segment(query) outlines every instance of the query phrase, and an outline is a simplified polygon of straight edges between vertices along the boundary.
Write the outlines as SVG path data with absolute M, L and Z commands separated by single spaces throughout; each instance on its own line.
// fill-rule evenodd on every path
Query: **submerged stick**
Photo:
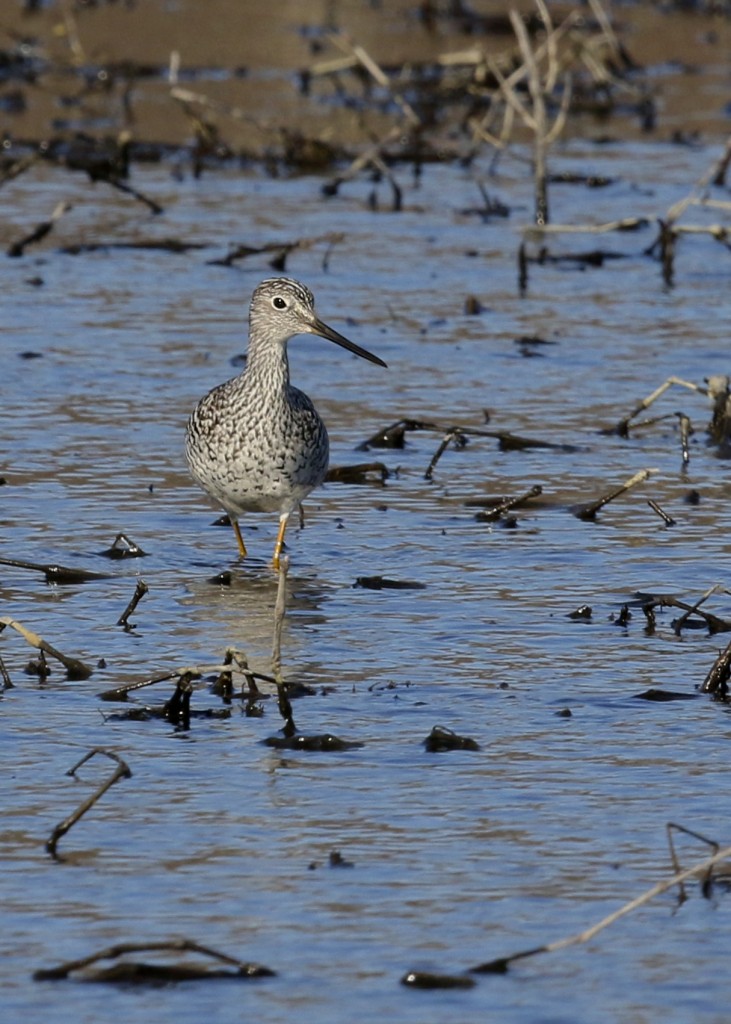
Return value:
M 683 627 L 691 615 L 698 613 L 701 605 L 711 596 L 716 593 L 724 591 L 724 586 L 717 584 L 708 588 L 703 595 L 699 598 L 697 602 L 685 611 L 683 615 L 673 624 L 674 633 L 679 636 Z
M 258 965 L 245 963 L 211 948 L 187 939 L 177 939 L 168 941 L 137 943 L 119 943 L 82 958 L 66 962 L 53 968 L 43 969 L 34 972 L 33 979 L 37 981 L 66 979 L 69 974 L 83 969 L 102 960 L 117 959 L 130 953 L 170 951 L 195 952 L 236 968 L 239 974 L 250 976 L 273 976 L 274 972 Z
M 40 223 L 29 233 L 9 246 L 6 253 L 9 257 L 19 257 L 23 255 L 26 248 L 30 245 L 42 240 L 51 232 L 60 218 L 73 207 L 70 202 L 59 202 L 55 207 L 49 219 Z
M 433 473 L 436 466 L 443 453 L 452 442 L 456 447 L 463 448 L 467 443 L 465 436 L 459 429 L 453 428 L 447 432 L 430 462 L 424 474 L 424 479 L 430 482 L 433 478 Z
M 727 846 L 715 853 L 710 857 L 693 865 L 689 868 L 659 882 L 654 886 L 585 930 L 569 937 L 488 961 L 469 969 L 471 973 L 505 973 L 514 961 L 542 953 L 553 952 L 589 941 L 600 932 L 631 912 L 644 905 L 654 898 L 688 879 L 707 872 L 717 863 L 731 856 L 731 846 Z
M 37 634 L 10 617 L 4 615 L 0 620 L 0 633 L 5 627 L 10 627 L 20 634 L 31 646 L 49 655 L 62 663 L 67 672 L 68 678 L 75 680 L 82 680 L 91 676 L 93 669 L 80 660 L 65 655 Z
M 648 499 L 647 503 L 652 510 L 661 518 L 666 526 L 670 527 L 676 524 L 676 520 L 662 509 L 654 500 Z
M 618 434 L 623 437 L 629 437 L 629 426 L 631 421 L 644 411 L 667 391 L 671 386 L 680 386 L 707 395 L 707 389 L 692 382 L 687 381 L 672 375 L 667 379 L 640 403 L 609 432 Z
M 731 676 L 731 641 L 724 650 L 720 652 L 700 688 L 700 693 L 708 693 L 725 698 L 728 693 Z
M 681 832 L 696 839 L 710 847 L 715 854 L 719 849 L 719 843 L 704 836 L 700 833 L 679 824 L 668 822 L 666 825 L 666 830 L 672 866 L 674 871 L 678 873 L 682 870 L 679 860 L 677 856 L 673 839 L 673 831 Z M 679 897 L 682 904 L 687 898 L 684 885 L 682 881 L 678 886 L 679 890 Z M 707 887 L 711 876 L 710 868 L 708 874 L 704 880 L 703 885 L 704 889 Z
M 644 469 L 636 473 L 615 490 L 601 497 L 595 501 L 574 506 L 570 509 L 576 517 L 585 520 L 592 520 L 605 505 L 619 497 L 638 484 L 644 482 L 656 469 Z
M 499 519 L 503 514 L 528 502 L 529 500 L 542 494 L 543 490 L 542 485 L 535 485 L 522 494 L 504 499 L 488 508 L 483 509 L 475 514 L 475 520 L 482 522 L 490 522 Z M 468 505 L 473 504 L 474 506 L 475 502 L 468 502 Z
M 0 558 L 0 564 L 12 567 L 27 569 L 44 573 L 47 583 L 69 584 L 109 578 L 109 574 L 88 570 L 45 563 L 37 563 L 25 560 Z
M 2 658 L 0 656 L 0 677 L 2 678 L 3 686 L 3 690 L 9 689 L 14 687 L 9 674 Z
M 134 627 L 129 625 L 128 620 L 130 615 L 133 613 L 142 597 L 149 592 L 149 588 L 145 581 L 141 579 L 137 581 L 135 590 L 133 595 L 124 611 L 118 620 L 116 625 L 122 625 L 127 632 L 131 631 Z
M 74 776 L 77 770 L 90 759 L 97 754 L 101 754 L 115 761 L 117 766 L 112 775 L 89 797 L 84 801 L 65 819 L 55 827 L 46 845 L 46 849 L 51 856 L 58 860 L 57 843 L 70 829 L 104 794 L 113 785 L 122 778 L 130 778 L 132 773 L 125 761 L 114 752 L 100 748 L 94 748 L 85 755 L 78 763 L 68 770 L 67 775 Z

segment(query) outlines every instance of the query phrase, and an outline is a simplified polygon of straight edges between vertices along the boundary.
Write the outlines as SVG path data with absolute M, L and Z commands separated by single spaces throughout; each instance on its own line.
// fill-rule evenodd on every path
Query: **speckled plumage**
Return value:
M 320 335 L 371 361 L 385 366 L 382 360 L 344 338 L 317 318 L 311 291 L 290 278 L 264 280 L 253 293 L 249 315 L 249 341 L 246 366 L 240 375 L 212 389 L 196 406 L 187 424 L 186 453 L 192 476 L 207 493 L 228 512 L 234 527 L 242 556 L 246 553 L 238 526 L 238 517 L 246 512 L 279 512 L 280 528 L 273 560 L 277 566 L 288 518 L 312 489 L 322 484 L 328 469 L 329 445 L 326 428 L 308 396 L 290 384 L 286 342 L 301 332 Z

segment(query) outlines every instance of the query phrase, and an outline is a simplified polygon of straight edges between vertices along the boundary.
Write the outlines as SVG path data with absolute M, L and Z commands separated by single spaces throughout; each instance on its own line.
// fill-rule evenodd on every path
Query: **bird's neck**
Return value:
M 286 344 L 263 344 L 250 341 L 247 353 L 246 366 L 242 376 L 247 383 L 254 382 L 260 387 L 271 393 L 285 392 L 289 385 L 289 368 Z

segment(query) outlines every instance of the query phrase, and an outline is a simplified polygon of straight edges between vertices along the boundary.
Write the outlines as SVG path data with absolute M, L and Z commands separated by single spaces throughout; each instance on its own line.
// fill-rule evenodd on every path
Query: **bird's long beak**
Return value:
M 311 331 L 316 334 L 335 343 L 362 358 L 387 368 L 387 364 L 379 357 L 373 354 L 349 340 L 327 325 L 318 318 L 314 318 L 311 324 Z

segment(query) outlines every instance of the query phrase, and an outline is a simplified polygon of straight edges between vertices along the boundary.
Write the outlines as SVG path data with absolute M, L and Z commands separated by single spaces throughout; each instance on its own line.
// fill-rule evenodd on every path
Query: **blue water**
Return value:
M 109 580 L 49 587 L 41 574 L 0 566 L 0 610 L 97 669 L 87 681 L 68 682 L 58 664 L 44 684 L 22 671 L 34 652 L 9 628 L 0 635 L 0 653 L 15 685 L 0 700 L 0 749 L 4 778 L 0 887 L 5 922 L 0 997 L 4 1017 L 76 1022 L 318 1021 L 684 1022 L 726 1020 L 727 899 L 704 900 L 695 885 L 683 907 L 669 892 L 581 947 L 520 962 L 504 977 L 482 976 L 471 991 L 413 992 L 398 981 L 411 968 L 450 972 L 580 931 L 671 873 L 664 826 L 671 819 L 727 844 L 726 709 L 705 699 L 655 704 L 634 699 L 650 686 L 694 694 L 727 638 L 692 629 L 674 636 L 672 608 L 660 613 L 652 636 L 638 607 L 624 629 L 612 620 L 637 590 L 675 595 L 691 603 L 728 575 L 729 468 L 704 441 L 709 408 L 702 395 L 676 388 L 658 402 L 657 413 L 685 411 L 694 423 L 689 470 L 683 473 L 676 421 L 665 420 L 627 440 L 602 433 L 671 374 L 696 383 L 728 369 L 729 255 L 706 236 L 680 239 L 673 289 L 643 251 L 655 237 L 655 219 L 691 188 L 717 150 L 573 143 L 556 156 L 557 166 L 613 175 L 611 189 L 554 188 L 552 220 L 582 224 L 641 214 L 652 221 L 640 234 L 551 239 L 552 252 L 604 247 L 624 256 L 600 269 L 531 267 L 527 296 L 518 295 L 516 253 L 532 196 L 525 166 L 505 160 L 490 187 L 515 212 L 488 225 L 459 211 L 479 201 L 471 173 L 429 166 L 418 190 L 404 174 L 405 212 L 373 214 L 364 207 L 371 184 L 355 182 L 326 202 L 315 178 L 275 181 L 228 171 L 175 182 L 164 167 L 135 170 L 134 182 L 166 207 L 158 219 L 124 196 L 90 193 L 84 181 L 41 167 L 0 189 L 0 217 L 5 245 L 63 198 L 75 203 L 46 242 L 6 265 L 0 346 L 3 363 L 0 556 L 110 572 Z M 258 244 L 319 236 L 343 232 L 323 270 L 325 242 L 292 254 L 287 270 L 313 287 L 321 317 L 389 362 L 386 372 L 312 338 L 290 343 L 292 374 L 326 417 L 336 465 L 379 458 L 393 471 L 385 486 L 330 484 L 308 501 L 306 529 L 289 533 L 288 609 L 282 647 L 284 676 L 316 690 L 293 705 L 298 729 L 363 743 L 341 754 L 276 752 L 262 743 L 282 727 L 274 699 L 263 699 L 263 717 L 195 718 L 185 734 L 162 722 L 115 719 L 127 706 L 98 701 L 101 691 L 189 666 L 216 667 L 229 646 L 245 651 L 253 668 L 269 673 L 277 579 L 267 566 L 277 522 L 260 516 L 245 524 L 251 559 L 240 566 L 230 530 L 209 527 L 217 513 L 187 477 L 182 451 L 184 421 L 198 396 L 237 370 L 250 291 L 270 270 L 259 256 L 226 270 L 207 263 L 236 242 Z M 184 936 L 277 971 L 271 980 L 134 989 L 32 982 L 32 971 L 120 942 Z M 410 433 L 404 451 L 354 452 L 357 443 L 402 416 L 483 428 L 486 408 L 493 428 L 576 447 L 503 452 L 487 437 L 443 454 L 430 484 L 423 476 L 441 435 Z M 116 751 L 132 769 L 59 843 L 60 864 L 43 851 L 50 832 L 111 771 L 111 761 L 94 759 L 72 780 L 63 773 L 95 745 Z M 543 486 L 542 501 L 517 513 L 517 529 L 475 522 L 471 498 L 518 493 Z M 133 249 L 64 256 L 62 244 L 153 237 L 211 242 L 183 256 Z M 568 508 L 613 489 L 642 467 L 655 470 L 650 479 L 586 523 Z M 427 754 L 422 742 L 436 724 L 477 740 L 481 750 Z M 110 562 L 99 555 L 122 530 L 149 553 L 139 561 Z M 378 575 L 425 584 L 424 590 L 355 589 L 357 577 Z M 116 625 L 140 575 L 149 586 L 126 633 Z M 133 695 L 130 704 L 163 703 L 174 686 L 164 682 Z M 527 359 L 514 341 L 525 334 L 556 342 Z M 221 708 L 202 681 L 193 696 L 193 709 Z M 645 503 L 650 497 L 678 521 L 668 529 Z M 731 617 L 729 596 L 719 592 L 706 607 Z M 680 846 L 685 865 L 706 854 L 688 839 Z M 463 314 L 468 294 L 488 308 L 478 317 Z M 594 609 L 588 624 L 567 617 L 582 603 Z M 230 588 L 207 582 L 225 568 L 234 573 Z M 354 867 L 328 867 L 333 849 Z

